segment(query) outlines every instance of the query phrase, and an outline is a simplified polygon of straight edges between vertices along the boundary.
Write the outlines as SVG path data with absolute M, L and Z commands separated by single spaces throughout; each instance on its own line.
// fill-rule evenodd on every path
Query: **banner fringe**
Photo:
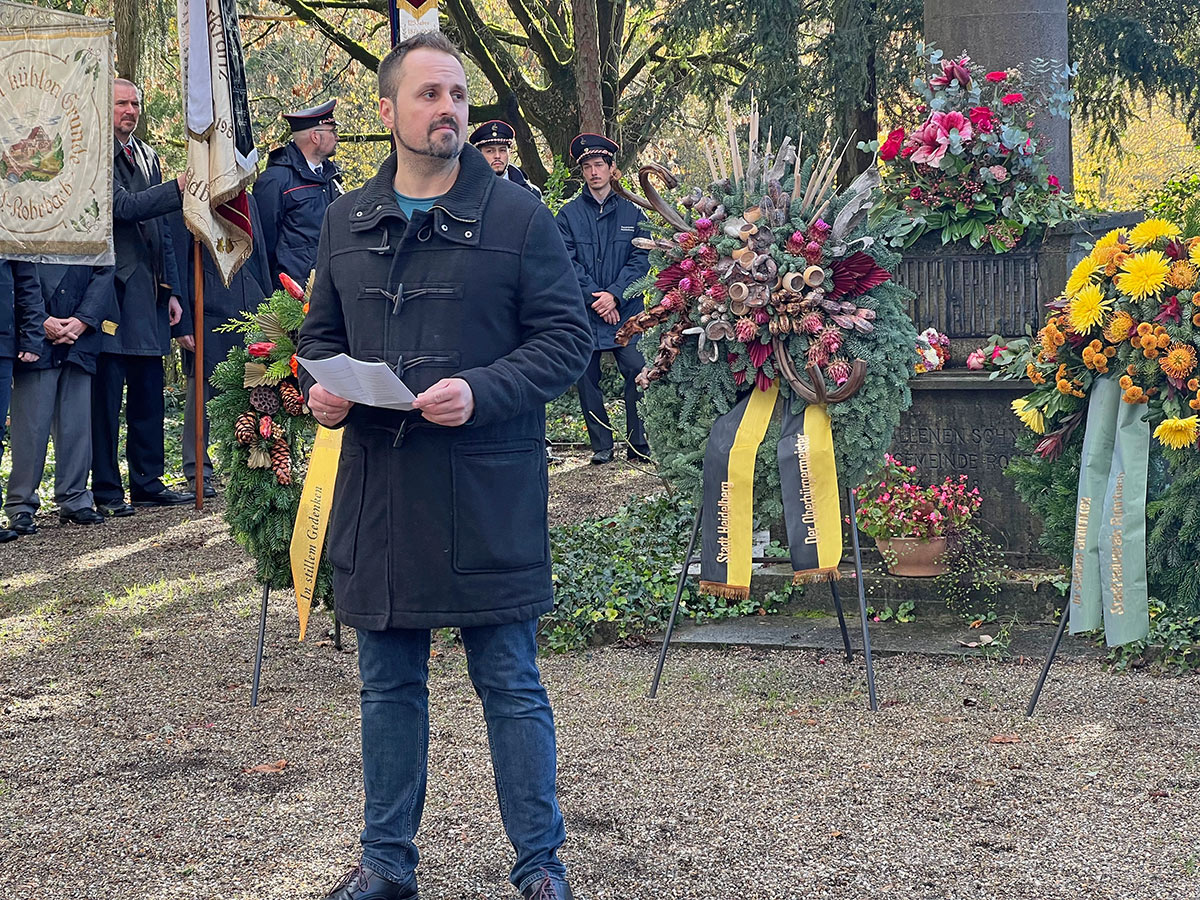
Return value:
M 837 566 L 833 566 L 796 572 L 793 577 L 793 584 L 806 584 L 840 580 L 842 576 Z
M 748 586 L 739 586 L 716 582 L 705 581 L 701 580 L 699 586 L 700 593 L 732 600 L 744 600 L 749 598 L 750 591 Z

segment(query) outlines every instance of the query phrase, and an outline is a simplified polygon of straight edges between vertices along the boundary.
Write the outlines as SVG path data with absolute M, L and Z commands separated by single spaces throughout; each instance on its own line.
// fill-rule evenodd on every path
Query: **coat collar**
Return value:
M 319 175 L 314 172 L 300 149 L 292 140 L 287 143 L 274 149 L 268 155 L 268 165 L 282 165 L 292 169 L 304 179 L 317 183 L 324 183 L 341 177 L 341 171 L 336 162 L 331 158 L 323 162 L 323 172 Z
M 497 180 L 496 175 L 478 150 L 469 145 L 464 145 L 460 158 L 460 170 L 455 182 L 449 191 L 436 201 L 433 207 L 460 223 L 471 224 L 478 222 Z M 378 171 L 360 190 L 350 217 L 350 229 L 356 231 L 372 228 L 383 218 L 391 216 L 404 218 L 395 201 L 393 184 L 397 166 L 397 159 L 394 152 L 384 162 Z

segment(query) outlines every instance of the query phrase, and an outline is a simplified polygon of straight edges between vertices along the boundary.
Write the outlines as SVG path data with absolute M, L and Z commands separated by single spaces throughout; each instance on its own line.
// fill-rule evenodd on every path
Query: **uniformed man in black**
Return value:
M 585 187 L 558 212 L 557 220 L 589 309 L 588 319 L 594 339 L 592 361 L 577 386 L 593 455 L 590 463 L 601 464 L 612 461 L 614 440 L 600 385 L 602 353 L 611 352 L 623 377 L 628 459 L 647 459 L 650 450 L 636 405 L 641 395 L 635 381 L 645 362 L 635 342 L 619 347 L 614 337 L 624 322 L 645 308 L 641 297 L 624 298 L 627 288 L 649 271 L 648 251 L 633 246 L 632 240 L 641 233 L 646 218 L 636 205 L 613 192 L 611 185 L 619 145 L 602 135 L 586 133 L 578 135 L 569 147 L 572 158 L 579 166 Z
M 337 100 L 330 100 L 316 107 L 283 115 L 292 131 L 292 141 L 270 152 L 265 170 L 254 185 L 253 192 L 261 216 L 273 287 L 279 288 L 278 277 L 283 272 L 304 286 L 315 263 L 321 226 L 328 205 L 344 192 L 340 180 L 341 170 L 332 159 L 337 147 L 339 126 L 333 115 Z
M 510 163 L 511 150 L 515 139 L 515 132 L 511 125 L 501 120 L 491 120 L 480 125 L 470 135 L 467 141 L 479 150 L 498 176 L 526 188 L 540 198 L 542 195 L 537 186 L 528 181 L 523 171 L 518 167 Z

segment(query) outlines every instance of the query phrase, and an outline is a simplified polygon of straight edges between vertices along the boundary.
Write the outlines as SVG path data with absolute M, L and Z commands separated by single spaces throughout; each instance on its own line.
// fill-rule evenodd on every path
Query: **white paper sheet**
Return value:
M 415 397 L 390 366 L 383 362 L 366 362 L 341 354 L 327 359 L 315 360 L 297 357 L 297 363 L 305 368 L 323 388 L 340 397 L 361 404 L 390 409 L 411 410 Z

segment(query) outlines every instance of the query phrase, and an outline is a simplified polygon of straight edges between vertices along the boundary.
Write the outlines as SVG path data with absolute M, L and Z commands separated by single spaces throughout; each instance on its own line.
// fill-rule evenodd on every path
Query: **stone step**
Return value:
M 1056 634 L 1056 626 L 1049 624 L 1009 624 L 994 622 L 972 629 L 963 618 L 941 616 L 919 619 L 910 623 L 885 622 L 869 624 L 873 656 L 912 654 L 939 657 L 984 657 L 1021 659 L 1034 664 L 1043 661 Z M 687 624 L 676 628 L 672 638 L 672 648 L 717 648 L 740 647 L 787 650 L 815 650 L 830 660 L 843 659 L 844 648 L 836 616 L 786 614 L 752 616 L 697 625 Z M 1058 659 L 1102 659 L 1107 653 L 1092 635 L 1065 636 L 1058 654 Z M 860 618 L 848 608 L 847 625 L 855 661 L 861 663 L 862 635 Z
M 944 597 L 939 594 L 935 578 L 900 577 L 888 574 L 876 554 L 864 555 L 864 586 L 867 604 L 878 610 L 889 606 L 893 609 L 906 602 L 913 603 L 912 613 L 918 618 L 945 615 L 949 612 L 982 614 L 991 611 L 1000 619 L 1015 619 L 1027 623 L 1056 621 L 1064 597 L 1055 584 L 1064 577 L 1057 569 L 1011 569 L 1001 582 L 994 600 L 989 604 L 978 602 L 971 609 L 949 610 Z M 791 584 L 794 575 L 789 564 L 776 562 L 759 562 L 754 565 L 750 595 L 760 599 Z M 829 582 L 806 584 L 802 593 L 794 594 L 787 606 L 787 612 L 817 611 L 833 614 L 834 608 Z M 848 611 L 858 609 L 857 589 L 853 564 L 840 565 L 842 577 L 837 584 L 843 607 Z M 693 564 L 689 571 L 694 577 L 699 578 L 699 564 Z

